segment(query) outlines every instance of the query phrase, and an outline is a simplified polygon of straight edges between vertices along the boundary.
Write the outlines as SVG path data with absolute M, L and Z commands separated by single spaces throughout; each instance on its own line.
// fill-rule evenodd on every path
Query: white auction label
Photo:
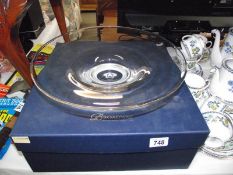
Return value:
M 24 102 L 20 102 L 15 108 L 14 110 L 18 112 L 21 112 L 23 108 L 25 103 Z
M 20 136 L 18 137 L 12 137 L 13 142 L 16 143 L 30 143 L 30 141 L 29 137 L 25 136 L 24 137 Z
M 157 147 L 163 147 L 168 146 L 169 141 L 169 137 L 161 137 L 159 138 L 150 138 L 149 145 L 150 148 Z

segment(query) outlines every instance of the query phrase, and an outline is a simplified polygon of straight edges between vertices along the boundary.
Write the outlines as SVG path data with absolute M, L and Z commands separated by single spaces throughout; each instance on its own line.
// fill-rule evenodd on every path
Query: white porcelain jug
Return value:
M 222 66 L 220 69 L 216 69 L 216 71 L 214 74 L 210 84 L 210 92 L 214 95 L 221 98 L 223 100 L 228 103 L 229 103 L 233 104 L 233 58 L 227 58 L 222 61 Z
M 210 56 L 210 62 L 211 66 L 215 67 L 220 68 L 222 64 L 222 56 L 220 50 L 220 31 L 218 29 L 214 29 L 210 32 L 214 34 L 215 34 L 215 39 L 212 50 Z
M 230 30 L 229 31 L 225 40 L 224 43 L 223 47 L 220 50 L 220 31 L 218 29 L 214 29 L 210 32 L 214 34 L 215 34 L 215 42 L 214 42 L 210 57 L 210 62 L 212 67 L 213 66 L 220 68 L 222 64 L 222 60 L 225 58 L 228 58 L 233 56 L 233 27 L 228 29 Z

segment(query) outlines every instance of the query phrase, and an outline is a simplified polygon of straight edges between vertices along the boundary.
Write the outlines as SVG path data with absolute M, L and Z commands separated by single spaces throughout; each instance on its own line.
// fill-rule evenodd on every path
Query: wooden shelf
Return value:
M 80 3 L 80 7 L 81 11 L 96 11 L 97 5 L 97 0 L 81 0 L 79 1 Z
M 81 4 L 80 7 L 81 11 L 96 11 L 97 5 L 95 4 Z

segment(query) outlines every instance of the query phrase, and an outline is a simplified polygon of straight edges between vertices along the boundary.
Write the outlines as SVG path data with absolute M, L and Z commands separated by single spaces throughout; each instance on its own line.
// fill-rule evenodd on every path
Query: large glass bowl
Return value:
M 142 114 L 156 109 L 167 103 L 179 89 L 183 83 L 186 72 L 186 62 L 181 52 L 170 42 L 164 38 L 156 34 L 132 28 L 111 26 L 94 26 L 80 29 L 76 34 L 77 39 L 68 43 L 62 43 L 62 36 L 59 36 L 49 41 L 40 48 L 31 62 L 31 76 L 36 87 L 43 96 L 55 105 L 71 113 L 93 119 L 124 119 Z M 56 45 L 44 68 L 37 78 L 34 73 L 35 67 L 34 63 L 38 60 L 41 50 L 50 44 Z

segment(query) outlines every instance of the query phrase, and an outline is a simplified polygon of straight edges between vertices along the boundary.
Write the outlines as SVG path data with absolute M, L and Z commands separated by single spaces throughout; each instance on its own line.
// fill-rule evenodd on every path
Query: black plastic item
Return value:
M 13 129 L 6 124 L 6 126 L 4 126 L 0 132 L 0 151 L 2 148 L 6 143 L 9 138 L 9 136 L 12 130 Z M 12 118 L 17 118 L 19 116 L 19 112 L 16 111 L 14 115 L 13 117 L 12 115 Z M 15 123 L 15 119 L 14 120 Z M 9 122 L 11 122 L 10 120 Z
M 26 13 L 25 17 L 23 19 L 19 29 L 19 34 L 21 42 L 26 53 L 31 49 L 33 45 L 31 41 L 29 40 L 34 39 L 35 39 L 38 37 L 45 27 L 45 24 L 40 5 L 38 0 L 35 0 L 30 7 Z
M 124 26 L 133 27 L 145 30 L 152 32 L 159 32 L 163 36 L 174 42 L 178 46 L 181 38 L 184 35 L 203 32 L 210 32 L 213 28 L 217 28 L 224 32 L 227 32 L 229 27 L 233 26 L 233 1 L 231 0 L 222 1 L 218 0 L 165 0 L 161 1 L 147 0 L 146 2 L 142 0 L 129 0 L 126 2 L 123 0 L 118 0 L 118 26 Z
M 1 150 L 3 146 L 4 146 L 6 142 L 9 138 L 10 132 L 11 132 L 11 128 L 7 127 L 4 127 L 0 132 L 0 150 Z

